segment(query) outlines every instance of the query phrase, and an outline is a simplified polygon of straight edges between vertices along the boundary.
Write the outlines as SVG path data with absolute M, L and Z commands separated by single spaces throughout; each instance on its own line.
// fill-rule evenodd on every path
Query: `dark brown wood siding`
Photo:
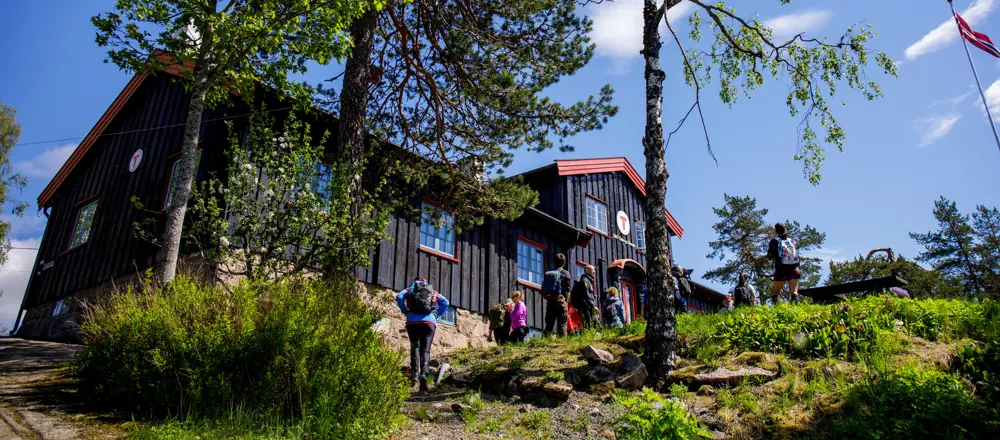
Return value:
M 132 225 L 146 215 L 135 208 L 131 200 L 136 195 L 148 209 L 159 209 L 173 162 L 169 157 L 180 149 L 188 99 L 183 87 L 168 75 L 161 75 L 147 80 L 107 128 L 87 155 L 59 188 L 49 204 L 49 217 L 24 306 L 29 307 L 57 300 L 77 291 L 151 267 L 159 248 L 135 236 Z M 203 153 L 199 175 L 204 176 L 208 169 L 218 166 L 222 156 L 220 147 L 225 140 L 225 124 L 221 120 L 203 124 Z M 96 196 L 98 203 L 87 243 L 71 250 L 66 249 L 80 202 Z M 128 172 L 128 162 L 133 153 L 140 148 L 144 151 L 141 163 L 136 172 Z M 206 111 L 205 120 L 218 119 L 225 116 L 224 109 L 220 112 Z M 41 270 L 44 264 L 52 264 L 49 269 Z
M 386 230 L 392 239 L 384 240 L 376 249 L 371 270 L 373 274 L 372 282 L 397 291 L 404 289 L 416 276 L 423 276 L 456 307 L 483 314 L 487 313 L 490 306 L 507 299 L 514 290 L 525 292 L 529 326 L 539 328 L 543 327 L 543 302 L 537 289 L 517 282 L 517 240 L 523 238 L 545 246 L 544 256 L 546 267 L 552 263 L 556 253 L 567 252 L 571 244 L 559 243 L 528 225 L 508 221 L 492 219 L 479 226 L 457 234 L 454 261 L 422 250 L 419 243 L 420 220 L 393 215 Z

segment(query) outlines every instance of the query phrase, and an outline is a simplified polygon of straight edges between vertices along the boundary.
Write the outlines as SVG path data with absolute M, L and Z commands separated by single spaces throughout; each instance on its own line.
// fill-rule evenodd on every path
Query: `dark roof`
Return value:
M 535 208 L 528 208 L 522 215 L 514 221 L 539 229 L 546 232 L 546 234 L 566 243 L 574 243 L 581 246 L 587 246 L 593 235 L 591 232 L 576 228 L 571 225 L 545 213 Z

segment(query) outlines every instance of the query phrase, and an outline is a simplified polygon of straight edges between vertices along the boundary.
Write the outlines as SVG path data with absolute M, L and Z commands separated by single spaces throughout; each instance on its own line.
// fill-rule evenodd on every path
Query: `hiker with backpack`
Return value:
M 504 345 L 509 342 L 509 338 L 511 327 L 510 311 L 513 306 L 513 301 L 508 298 L 505 303 L 498 303 L 491 307 L 489 317 L 490 322 L 489 324 L 490 334 L 487 341 L 495 340 L 498 345 Z
M 589 328 L 594 326 L 595 317 L 600 317 L 600 313 L 595 296 L 595 286 L 594 278 L 596 272 L 594 266 L 588 265 L 584 267 L 584 273 L 574 285 L 571 294 L 571 298 L 570 302 L 579 314 L 582 328 Z
M 687 311 L 687 303 L 688 299 L 693 292 L 688 275 L 684 268 L 678 265 L 674 265 L 671 270 L 672 274 L 676 279 L 676 289 L 674 293 L 675 298 L 674 305 L 676 313 L 683 313 Z
M 741 273 L 739 276 L 738 284 L 733 292 L 733 297 L 735 301 L 735 307 L 748 306 L 752 306 L 756 304 L 756 291 L 753 285 L 749 281 L 749 276 L 745 273 Z
M 512 292 L 513 306 L 510 313 L 511 325 L 510 342 L 514 342 L 521 343 L 525 342 L 529 332 L 529 328 L 527 325 L 527 308 L 523 301 L 523 293 L 519 291 Z
M 614 328 L 620 328 L 624 326 L 625 320 L 624 307 L 619 295 L 618 289 L 615 287 L 610 287 L 607 292 L 607 296 L 605 308 L 607 318 L 606 318 L 608 326 Z
M 770 240 L 767 255 L 774 263 L 773 285 L 771 299 L 773 305 L 777 305 L 779 296 L 786 283 L 788 283 L 792 301 L 798 300 L 798 284 L 801 274 L 799 267 L 799 260 L 794 243 L 787 235 L 787 229 L 783 221 L 774 225 L 776 238 Z
M 430 353 L 436 329 L 437 317 L 443 315 L 449 307 L 448 299 L 438 294 L 424 277 L 417 277 L 412 284 L 395 296 L 400 310 L 406 317 L 406 330 L 410 343 L 410 347 L 412 380 L 415 385 L 418 381 L 420 391 L 428 391 L 427 378 L 429 371 Z
M 560 252 L 556 257 L 556 263 L 557 267 L 544 273 L 542 288 L 542 296 L 546 301 L 544 318 L 545 322 L 544 334 L 548 336 L 555 330 L 558 336 L 563 336 L 567 333 L 568 319 L 568 311 L 567 302 L 571 287 L 571 275 L 566 268 L 566 256 Z

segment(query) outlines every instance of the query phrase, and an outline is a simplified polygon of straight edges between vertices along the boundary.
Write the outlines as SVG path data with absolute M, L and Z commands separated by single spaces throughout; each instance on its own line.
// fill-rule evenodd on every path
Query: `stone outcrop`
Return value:
M 628 389 L 639 389 L 643 387 L 648 377 L 648 373 L 644 364 L 638 357 L 632 354 L 627 354 L 618 365 L 615 380 L 618 387 Z
M 591 345 L 581 349 L 581 354 L 589 363 L 593 364 L 597 363 L 602 364 L 608 364 L 613 362 L 614 358 L 612 354 L 606 351 Z
M 780 366 L 777 356 L 771 354 L 751 352 L 746 352 L 726 362 L 721 367 L 715 368 L 704 365 L 699 365 L 688 367 L 670 373 L 670 381 L 676 383 L 684 383 L 693 388 L 707 385 L 712 386 L 731 386 L 747 381 L 754 383 L 762 383 L 775 378 L 780 374 Z

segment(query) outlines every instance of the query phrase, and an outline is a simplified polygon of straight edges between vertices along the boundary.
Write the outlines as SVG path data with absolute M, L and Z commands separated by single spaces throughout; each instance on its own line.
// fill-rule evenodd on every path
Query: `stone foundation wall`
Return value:
M 455 325 L 439 323 L 436 332 L 432 347 L 432 357 L 436 358 L 440 355 L 462 348 L 477 347 L 496 344 L 487 341 L 489 329 L 487 316 L 457 308 L 456 313 Z M 405 317 L 400 312 L 395 300 L 396 292 L 378 285 L 360 282 L 358 286 L 359 294 L 364 302 L 370 305 L 384 318 L 374 325 L 374 329 L 385 337 L 388 344 L 409 351 L 409 341 L 405 328 Z

